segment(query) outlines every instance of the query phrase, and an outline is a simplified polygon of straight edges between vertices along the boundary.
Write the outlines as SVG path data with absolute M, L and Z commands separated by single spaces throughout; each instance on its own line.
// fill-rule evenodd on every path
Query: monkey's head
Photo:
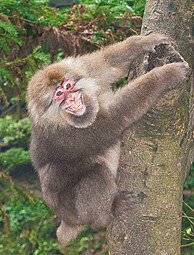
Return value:
M 96 84 L 94 79 L 80 77 L 79 74 L 72 74 L 68 68 L 61 64 L 54 64 L 44 69 L 39 71 L 31 80 L 28 87 L 27 102 L 28 100 L 28 109 L 35 125 L 48 126 L 65 126 L 68 124 L 80 128 L 84 128 L 90 126 L 95 120 L 99 109 L 98 98 L 98 87 Z

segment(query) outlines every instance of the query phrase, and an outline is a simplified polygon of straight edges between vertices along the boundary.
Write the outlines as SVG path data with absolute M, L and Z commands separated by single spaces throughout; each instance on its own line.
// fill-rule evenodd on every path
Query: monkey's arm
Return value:
M 113 97 L 110 103 L 108 108 L 110 113 L 111 119 L 121 127 L 127 127 L 131 124 L 136 121 L 145 114 L 148 110 L 156 101 L 163 91 L 173 88 L 177 85 L 186 80 L 189 70 L 188 64 L 181 62 L 178 63 L 174 63 L 163 65 L 165 66 L 155 68 L 146 74 L 141 76 L 135 80 L 131 82 L 126 86 L 118 91 Z
M 96 79 L 100 85 L 104 86 L 108 86 L 119 79 L 123 77 L 127 76 L 130 66 L 138 56 L 145 54 L 147 52 L 154 52 L 155 46 L 162 44 L 169 44 L 170 40 L 165 36 L 157 33 L 154 33 L 147 36 L 133 36 L 123 41 L 107 47 L 99 51 L 93 52 L 95 53 L 88 54 L 72 59 L 72 65 L 79 67 L 83 72 L 88 77 Z

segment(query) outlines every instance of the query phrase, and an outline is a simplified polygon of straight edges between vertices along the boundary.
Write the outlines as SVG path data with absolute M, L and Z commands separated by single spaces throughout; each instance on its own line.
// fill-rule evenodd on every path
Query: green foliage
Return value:
M 186 189 L 189 189 L 194 191 L 194 162 L 191 166 L 190 173 L 184 185 L 185 190 Z
M 46 255 L 61 254 L 58 250 L 58 244 L 56 243 L 54 218 L 51 212 L 43 202 L 39 199 L 33 197 L 27 193 L 17 187 L 10 178 L 9 176 L 1 174 L 0 179 L 0 185 L 4 191 L 0 193 L 0 201 L 1 205 L 0 214 L 0 229 L 1 233 L 0 238 L 0 254 L 5 255 L 28 255 L 32 254 L 41 255 Z
M 194 209 L 193 209 L 194 207 L 192 207 L 187 203 L 184 202 L 183 207 L 183 223 L 182 240 L 182 248 L 184 252 L 185 255 L 193 255 L 194 251 Z M 193 199 L 194 197 L 194 196 L 192 197 Z
M 87 226 L 85 226 L 83 230 L 79 235 L 76 240 L 72 241 L 70 246 L 66 248 L 64 254 L 67 255 L 77 255 L 90 253 L 88 254 L 94 254 L 97 252 L 98 252 L 105 247 L 104 252 L 99 254 L 104 255 L 108 255 L 107 249 L 106 248 L 106 244 L 105 231 L 98 232 L 98 235 Z
M 137 15 L 143 16 L 144 9 L 146 2 L 146 0 L 129 0 L 128 3 L 132 8 L 134 13 Z
M 53 26 L 59 25 L 63 22 L 64 18 L 63 14 L 62 16 L 62 11 L 57 12 L 52 8 L 51 8 L 46 4 L 48 4 L 48 0 L 5 0 L 0 2 L 0 13 L 3 13 L 9 17 L 11 17 L 14 13 L 17 17 L 17 15 L 21 15 L 22 18 L 40 25 L 48 25 Z
M 42 51 L 42 47 L 41 46 L 37 46 L 33 51 L 33 55 L 34 59 L 38 61 L 40 63 L 49 64 L 51 61 L 51 57 L 49 53 L 46 53 Z
M 10 116 L 8 115 L 3 118 L 0 118 L 0 137 L 3 138 L 1 145 L 17 146 L 22 147 L 20 146 L 26 147 L 29 143 L 30 134 L 31 130 L 31 123 L 29 119 L 30 118 L 24 118 L 20 120 L 16 121 L 13 116 Z
M 93 0 L 95 1 L 84 0 L 83 3 L 87 5 L 87 11 L 83 16 L 89 19 L 95 18 L 99 15 L 103 13 L 107 18 L 106 22 L 109 22 L 113 20 L 113 19 L 123 15 L 126 12 L 132 12 L 133 10 L 128 4 L 126 0 L 111 0 L 107 1 L 103 0 Z
M 194 253 L 194 206 L 194 163 L 193 163 L 190 170 L 190 173 L 184 185 L 184 191 L 186 195 L 183 205 L 183 213 L 182 232 L 182 246 L 183 254 L 186 255 L 193 255 Z M 186 193 L 188 192 L 189 194 Z
M 85 14 L 89 19 L 90 19 L 98 16 L 99 14 L 104 13 L 108 19 L 108 21 L 112 20 L 120 16 L 123 17 L 123 15 L 127 12 L 129 12 L 138 15 L 143 15 L 144 8 L 145 6 L 146 0 L 107 0 L 109 1 L 103 0 L 92 0 L 94 1 L 87 0 L 83 0 L 79 2 L 87 5 L 87 9 L 91 11 Z
M 0 157 L 0 165 L 7 169 L 8 170 L 10 170 L 17 166 L 21 165 L 28 164 L 32 161 L 30 159 L 29 152 L 25 150 L 27 149 L 29 142 L 30 135 L 31 129 L 31 123 L 29 119 L 30 118 L 24 118 L 20 120 L 17 121 L 11 116 L 6 115 L 4 118 L 0 118 L 0 133 L 1 141 L 0 145 L 2 148 L 6 148 L 8 149 L 3 152 L 1 152 Z M 11 148 L 10 149 L 11 146 L 16 146 Z
M 10 51 L 10 47 L 9 44 L 11 40 L 11 43 L 16 43 L 17 45 L 21 45 L 21 40 L 19 39 L 18 32 L 14 25 L 8 22 L 5 22 L 0 20 L 0 45 L 2 46 L 2 50 L 7 53 L 8 52 Z
M 6 151 L 1 153 L 0 156 L 0 164 L 1 164 L 9 170 L 10 170 L 19 165 L 29 164 L 31 162 L 29 152 L 24 150 L 23 148 L 12 148 Z

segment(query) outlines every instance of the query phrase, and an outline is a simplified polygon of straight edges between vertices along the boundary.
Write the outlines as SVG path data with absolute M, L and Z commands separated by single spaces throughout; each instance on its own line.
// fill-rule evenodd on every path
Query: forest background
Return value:
M 58 224 L 57 218 L 42 201 L 39 183 L 32 167 L 28 150 L 30 138 L 31 124 L 26 111 L 26 87 L 30 78 L 42 66 L 60 60 L 69 55 L 83 54 L 124 39 L 131 35 L 135 35 L 140 33 L 145 0 L 92 0 L 74 1 L 73 5 L 70 0 L 66 6 L 53 7 L 51 3 L 56 1 L 36 0 L 1 0 L 0 5 L 0 115 L 0 224 L 0 255 L 63 255 L 76 255 L 80 254 L 87 255 L 93 254 L 100 255 L 108 254 L 105 232 L 101 231 L 97 233 L 86 226 L 80 236 L 67 249 L 62 249 L 56 241 L 55 231 Z M 184 192 L 182 239 L 182 253 L 186 255 L 194 255 L 194 167 L 192 167 L 186 182 Z

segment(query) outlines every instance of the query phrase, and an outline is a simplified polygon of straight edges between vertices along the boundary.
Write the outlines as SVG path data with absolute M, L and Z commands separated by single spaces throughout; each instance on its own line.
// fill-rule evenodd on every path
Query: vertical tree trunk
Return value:
M 182 199 L 182 192 L 184 179 L 187 171 L 193 159 L 193 146 L 192 142 L 193 130 L 193 104 L 191 97 L 192 89 L 190 90 L 191 81 L 186 85 L 171 91 L 163 96 L 149 113 L 130 129 L 126 133 L 123 139 L 123 144 L 118 181 L 121 190 L 126 190 L 141 192 L 144 197 L 144 201 L 137 209 L 122 216 L 118 219 L 109 227 L 108 234 L 108 239 L 111 255 L 180 255 L 181 231 Z M 146 34 L 152 31 L 160 32 L 168 35 L 176 41 L 180 52 L 193 68 L 194 54 L 193 44 L 194 28 L 194 2 L 190 0 L 147 0 L 142 29 L 142 34 Z

